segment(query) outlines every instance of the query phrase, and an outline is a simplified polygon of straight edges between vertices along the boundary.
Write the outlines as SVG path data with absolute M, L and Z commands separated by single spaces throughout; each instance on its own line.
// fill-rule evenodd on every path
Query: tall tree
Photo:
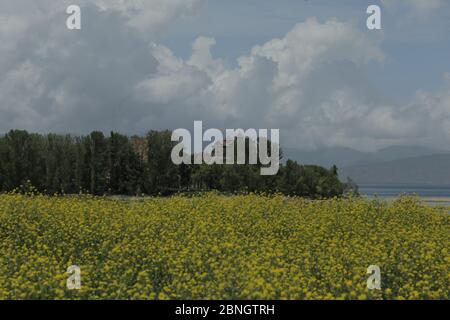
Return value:
M 89 191 L 93 194 L 103 194 L 108 191 L 107 187 L 110 179 L 110 176 L 107 170 L 107 162 L 108 158 L 107 149 L 108 147 L 107 142 L 102 132 L 94 131 L 85 139 L 86 151 L 85 161 L 86 165 L 89 184 Z
M 148 148 L 148 164 L 147 191 L 151 194 L 162 193 L 164 194 L 176 190 L 178 190 L 180 179 L 178 167 L 174 165 L 171 159 L 171 154 L 174 144 L 171 140 L 172 133 L 167 130 L 162 132 L 150 131 L 147 136 Z

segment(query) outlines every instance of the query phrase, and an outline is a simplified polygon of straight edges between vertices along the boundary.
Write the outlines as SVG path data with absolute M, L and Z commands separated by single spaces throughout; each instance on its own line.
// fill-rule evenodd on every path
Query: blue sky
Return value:
M 218 42 L 212 50 L 214 55 L 225 59 L 231 64 L 236 63 L 236 58 L 249 52 L 255 44 L 261 44 L 273 38 L 282 36 L 296 24 L 314 16 L 323 21 L 333 18 L 346 21 L 352 21 L 366 33 L 366 10 L 369 4 L 378 4 L 384 9 L 382 1 L 352 0 L 244 0 L 209 0 L 195 17 L 177 22 L 161 40 L 180 56 L 186 58 L 191 54 L 191 43 L 199 35 L 214 37 Z M 412 16 L 410 8 L 399 8 L 395 11 L 382 10 L 382 19 L 384 40 L 382 46 L 388 58 L 384 65 L 371 64 L 367 67 L 373 82 L 387 97 L 400 101 L 407 99 L 419 89 L 436 90 L 442 85 L 443 70 L 450 70 L 450 6 L 426 16 L 419 12 L 417 16 Z

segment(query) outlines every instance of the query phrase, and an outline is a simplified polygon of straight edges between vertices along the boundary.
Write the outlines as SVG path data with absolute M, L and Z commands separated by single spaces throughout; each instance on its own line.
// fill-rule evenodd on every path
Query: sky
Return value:
M 372 151 L 392 145 L 423 145 L 450 150 L 450 1 L 444 0 L 225 0 L 2 0 L 0 4 L 0 132 L 19 129 L 43 133 L 47 132 L 85 134 L 93 130 L 114 131 L 129 134 L 142 134 L 152 129 L 193 129 L 193 120 L 203 120 L 205 128 L 265 128 L 280 129 L 282 145 L 295 148 L 349 147 L 364 151 Z M 66 29 L 66 7 L 72 4 L 80 5 L 82 14 L 82 30 Z M 371 4 L 381 5 L 382 13 L 382 30 L 368 30 L 366 9 Z

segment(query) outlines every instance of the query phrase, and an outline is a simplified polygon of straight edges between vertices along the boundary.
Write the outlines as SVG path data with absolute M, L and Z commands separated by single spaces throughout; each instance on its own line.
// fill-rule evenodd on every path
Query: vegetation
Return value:
M 68 197 L 14 194 L 0 195 L 0 299 L 336 299 L 448 299 L 450 286 L 449 253 L 450 215 L 442 209 L 424 207 L 414 199 L 403 198 L 391 204 L 352 198 L 315 201 L 278 195 L 247 195 L 227 197 L 209 193 L 202 196 L 154 198 L 137 201 L 122 201 L 104 197 L 80 196 Z M 81 268 L 81 291 L 66 289 L 67 267 L 76 264 Z M 381 268 L 382 290 L 367 290 L 368 265 L 377 265 Z
M 106 138 L 102 132 L 94 132 L 87 136 L 78 137 L 52 134 L 45 135 L 33 134 L 17 130 L 0 137 L 0 191 L 11 191 L 15 189 L 28 190 L 33 186 L 42 193 L 51 194 L 77 194 L 81 192 L 97 195 L 142 195 L 167 195 L 179 192 L 190 192 L 216 190 L 229 193 L 242 192 L 264 192 L 268 193 L 281 192 L 287 195 L 295 195 L 313 198 L 324 198 L 342 195 L 346 186 L 339 181 L 336 166 L 329 170 L 316 166 L 302 166 L 291 160 L 281 167 L 277 176 L 260 176 L 260 165 L 183 165 L 177 166 L 172 163 L 170 155 L 174 145 L 169 131 L 151 131 L 144 137 L 129 137 L 113 132 Z

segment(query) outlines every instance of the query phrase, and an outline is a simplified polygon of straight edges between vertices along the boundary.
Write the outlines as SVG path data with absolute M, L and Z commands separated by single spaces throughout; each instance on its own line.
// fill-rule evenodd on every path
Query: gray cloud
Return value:
M 171 50 L 160 43 L 158 35 L 170 26 L 171 21 L 193 14 L 202 1 L 158 0 L 139 2 L 83 0 L 83 30 L 75 32 L 65 29 L 64 3 L 54 6 L 54 1 L 37 1 L 41 8 L 48 8 L 47 12 L 30 8 L 30 1 L 1 3 L 0 30 L 0 97 L 0 132 L 19 127 L 32 131 L 85 133 L 94 129 L 138 133 L 151 129 L 191 127 L 194 120 L 204 120 L 206 126 L 224 128 L 281 128 L 283 143 L 295 147 L 348 146 L 368 150 L 394 144 L 413 143 L 441 144 L 450 142 L 450 83 L 445 80 L 441 90 L 434 92 L 421 91 L 406 104 L 398 105 L 387 100 L 372 86 L 367 69 L 367 63 L 382 64 L 386 58 L 381 48 L 383 34 L 364 32 L 350 23 L 334 20 L 322 22 L 312 19 L 298 24 L 283 36 L 254 47 L 233 66 L 210 53 L 216 39 L 199 36 L 193 43 L 191 56 L 184 59 L 176 56 Z
M 155 38 L 157 33 L 165 29 L 170 20 L 192 10 L 194 5 L 200 1 L 107 1 L 81 1 L 83 27 L 81 31 L 68 31 L 65 27 L 65 8 L 70 1 L 19 1 L 14 4 L 7 2 L 1 4 L 1 51 L 0 68 L 2 75 L 0 82 L 0 93 L 2 97 L 0 127 L 3 132 L 14 127 L 40 131 L 60 131 L 85 132 L 92 129 L 133 131 L 135 123 L 141 119 L 143 113 L 148 118 L 159 111 L 135 101 L 133 89 L 136 83 L 155 71 L 156 63 L 148 48 L 148 41 Z M 141 15 L 158 15 L 158 19 L 148 26 L 140 24 Z

